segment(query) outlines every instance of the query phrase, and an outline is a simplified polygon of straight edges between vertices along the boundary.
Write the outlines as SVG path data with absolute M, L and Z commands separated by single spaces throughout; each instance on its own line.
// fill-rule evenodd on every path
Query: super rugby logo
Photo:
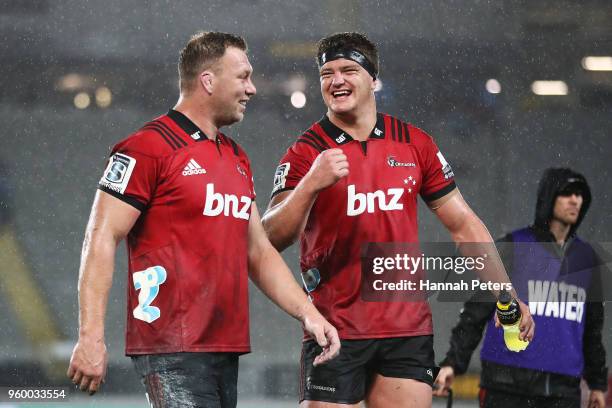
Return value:
M 276 193 L 276 192 L 285 188 L 287 176 L 289 172 L 291 163 L 287 162 L 282 164 L 278 166 L 275 173 L 272 193 Z
M 118 193 L 123 194 L 126 189 L 133 170 L 136 164 L 136 159 L 125 154 L 115 153 L 109 160 L 108 165 L 104 173 L 104 175 L 99 182 L 99 185 L 107 188 Z
M 250 216 L 250 211 L 252 200 L 250 197 L 243 196 L 239 198 L 236 195 L 216 193 L 214 190 L 214 184 L 208 183 L 206 187 L 206 198 L 203 213 L 204 215 L 214 217 L 222 214 L 225 216 L 231 216 L 240 219 L 249 220 Z
M 382 211 L 386 211 L 403 210 L 403 205 L 400 201 L 403 195 L 404 189 L 400 188 L 390 188 L 386 191 L 378 190 L 374 192 L 361 193 L 357 192 L 355 185 L 348 185 L 347 210 L 347 216 L 356 216 L 365 212 L 369 213 L 373 213 L 378 209 Z
M 394 156 L 389 156 L 387 159 L 387 164 L 391 167 L 416 167 L 416 164 L 412 162 L 400 162 L 396 160 Z
M 437 157 L 439 161 L 441 164 L 445 179 L 448 179 L 454 177 L 454 174 L 452 169 L 450 165 L 446 160 L 440 151 L 437 152 Z

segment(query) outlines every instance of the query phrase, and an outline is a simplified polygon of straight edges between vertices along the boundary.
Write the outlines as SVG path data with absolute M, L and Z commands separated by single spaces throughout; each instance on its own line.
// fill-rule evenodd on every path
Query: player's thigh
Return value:
M 432 406 L 432 387 L 428 384 L 419 380 L 403 378 L 387 377 L 376 373 L 373 380 L 366 399 L 366 404 L 368 408 L 384 408 L 388 407 L 405 408 L 428 408 Z

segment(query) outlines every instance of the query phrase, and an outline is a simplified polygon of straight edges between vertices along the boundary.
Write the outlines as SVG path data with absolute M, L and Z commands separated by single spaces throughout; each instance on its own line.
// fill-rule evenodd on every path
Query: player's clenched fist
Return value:
M 305 177 L 315 191 L 320 191 L 334 184 L 340 179 L 347 176 L 349 173 L 349 164 L 346 156 L 340 148 L 334 148 L 323 151 L 319 154 L 313 163 L 309 171 Z

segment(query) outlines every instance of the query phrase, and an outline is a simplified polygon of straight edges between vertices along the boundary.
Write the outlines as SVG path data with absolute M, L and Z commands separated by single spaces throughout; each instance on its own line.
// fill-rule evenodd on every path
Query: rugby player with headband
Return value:
M 377 111 L 375 96 L 379 68 L 377 47 L 360 33 L 338 33 L 319 40 L 317 53 L 322 97 L 327 109 L 326 114 L 300 135 L 281 160 L 275 174 L 271 201 L 263 219 L 264 226 L 272 244 L 281 251 L 299 239 L 301 244 L 300 260 L 304 283 L 314 304 L 338 330 L 342 344 L 340 355 L 326 366 L 311 366 L 320 348 L 306 333 L 303 344 L 301 367 L 300 402 L 302 407 L 359 406 L 364 399 L 370 408 L 395 407 L 430 407 L 432 403 L 432 388 L 437 372 L 434 361 L 431 311 L 426 300 L 403 302 L 366 302 L 361 295 L 361 247 L 370 242 L 418 242 L 417 199 L 419 195 L 448 230 L 455 242 L 485 242 L 494 266 L 486 280 L 505 283 L 509 281 L 487 229 L 466 203 L 456 187 L 452 169 L 430 136 L 422 130 L 407 122 Z M 522 302 L 521 339 L 532 339 L 534 326 L 528 307 Z
M 339 59 L 344 59 L 351 60 L 358 63 L 360 65 L 371 75 L 374 80 L 376 80 L 378 72 L 376 67 L 369 61 L 365 55 L 354 49 L 341 49 L 322 53 L 318 58 L 318 63 L 320 68 L 327 63 Z

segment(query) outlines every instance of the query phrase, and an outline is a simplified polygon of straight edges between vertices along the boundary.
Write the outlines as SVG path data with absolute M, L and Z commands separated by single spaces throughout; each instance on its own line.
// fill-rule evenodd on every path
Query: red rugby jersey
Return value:
M 190 120 L 178 111 L 170 110 L 167 115 L 159 117 L 114 146 L 105 172 L 99 183 L 99 189 L 137 208 L 142 213 L 127 237 L 129 260 L 126 347 L 127 355 L 180 352 L 250 352 L 249 331 L 247 255 L 248 227 L 252 203 L 255 197 L 250 163 L 244 151 L 230 138 L 220 133 L 212 141 Z
M 443 197 L 455 188 L 453 172 L 431 137 L 419 128 L 385 114 L 377 113 L 377 122 L 367 141 L 360 142 L 333 124 L 326 116 L 307 130 L 288 150 L 276 171 L 272 195 L 294 188 L 308 171 L 314 160 L 322 150 L 336 147 L 342 149 L 349 161 L 349 175 L 319 194 L 311 210 L 301 240 L 300 264 L 303 273 L 314 267 L 320 272 L 320 283 L 311 294 L 315 305 L 338 330 L 341 338 L 348 339 L 394 337 L 432 334 L 431 312 L 427 301 L 393 302 L 365 302 L 361 296 L 361 269 L 360 258 L 362 245 L 371 242 L 418 242 L 417 211 L 417 194 L 427 202 Z

